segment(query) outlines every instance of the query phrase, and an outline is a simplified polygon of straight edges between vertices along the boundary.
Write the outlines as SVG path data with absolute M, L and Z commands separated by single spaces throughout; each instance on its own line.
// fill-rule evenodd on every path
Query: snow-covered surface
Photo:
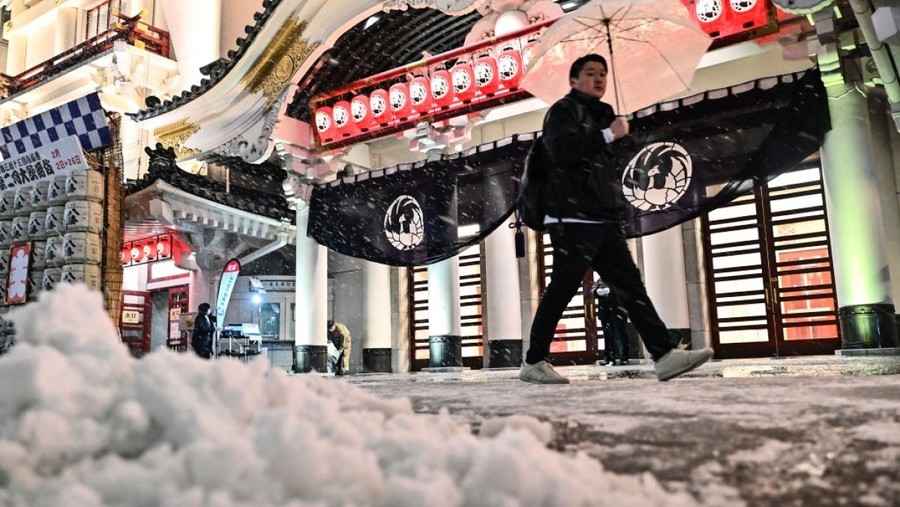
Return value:
M 245 365 L 232 361 L 205 362 L 187 354 L 159 352 L 137 361 L 131 358 L 102 309 L 101 296 L 82 287 L 62 286 L 36 303 L 10 314 L 17 327 L 17 346 L 0 358 L 0 505 L 17 507 L 286 506 L 471 506 L 690 505 L 696 502 L 687 492 L 665 491 L 651 474 L 618 475 L 604 470 L 599 461 L 580 452 L 560 453 L 545 447 L 554 438 L 550 425 L 529 416 L 500 416 L 481 420 L 477 437 L 468 423 L 445 413 L 416 414 L 407 399 L 384 399 L 341 381 L 313 376 L 289 377 L 260 362 Z

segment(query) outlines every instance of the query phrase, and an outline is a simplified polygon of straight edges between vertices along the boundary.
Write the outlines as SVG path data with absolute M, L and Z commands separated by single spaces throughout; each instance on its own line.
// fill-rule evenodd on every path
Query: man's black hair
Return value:
M 201 312 L 206 312 L 210 309 L 210 305 L 207 303 L 202 303 L 198 306 L 198 310 Z
M 594 53 L 593 53 L 582 56 L 574 61 L 570 68 L 569 75 L 570 80 L 577 80 L 582 70 L 587 63 L 592 62 L 600 62 L 608 72 L 609 68 L 606 59 L 601 55 Z

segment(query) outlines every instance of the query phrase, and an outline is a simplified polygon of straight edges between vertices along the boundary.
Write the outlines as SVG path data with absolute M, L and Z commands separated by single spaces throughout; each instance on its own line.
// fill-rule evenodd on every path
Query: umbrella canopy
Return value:
M 618 114 L 627 114 L 678 94 L 689 88 L 696 67 L 711 43 L 711 39 L 695 25 L 688 15 L 688 11 L 679 0 L 595 0 L 562 17 L 547 30 L 530 53 L 530 59 L 523 87 L 537 97 L 551 104 L 566 94 L 570 89 L 568 77 L 569 68 L 578 57 L 591 53 L 598 53 L 606 58 L 610 68 L 607 91 L 604 100 L 612 104 Z

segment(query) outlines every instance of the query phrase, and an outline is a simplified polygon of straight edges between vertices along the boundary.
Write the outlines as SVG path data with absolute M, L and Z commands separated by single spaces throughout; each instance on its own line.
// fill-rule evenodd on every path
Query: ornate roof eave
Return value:
M 265 160 L 275 147 L 270 135 L 287 104 L 285 99 L 293 82 L 305 74 L 326 49 L 340 36 L 342 26 L 353 24 L 382 8 L 383 0 L 279 0 L 267 13 L 266 21 L 244 49 L 243 54 L 216 82 L 194 96 L 189 95 L 176 107 L 149 108 L 130 116 L 143 128 L 152 131 L 160 144 L 176 150 L 179 160 L 202 159 L 214 154 L 240 157 L 252 164 Z M 339 2 L 346 4 L 337 9 L 333 4 Z M 265 6 L 276 1 L 266 0 Z

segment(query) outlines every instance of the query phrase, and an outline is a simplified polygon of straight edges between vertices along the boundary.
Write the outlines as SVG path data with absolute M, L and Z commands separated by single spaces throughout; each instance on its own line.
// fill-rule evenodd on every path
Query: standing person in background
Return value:
M 329 320 L 327 324 L 328 332 L 328 371 L 339 377 L 349 370 L 351 347 L 351 336 L 349 330 L 344 324 Z
M 629 356 L 628 337 L 626 325 L 627 321 L 627 313 L 622 306 L 613 290 L 600 281 L 594 288 L 597 304 L 597 315 L 601 322 L 605 347 L 604 352 L 603 364 L 619 366 L 629 364 Z
M 200 357 L 206 359 L 210 359 L 213 351 L 213 335 L 215 331 L 214 318 L 208 314 L 210 307 L 209 303 L 203 303 L 198 306 L 198 313 L 195 319 L 192 334 L 191 345 L 196 354 Z

